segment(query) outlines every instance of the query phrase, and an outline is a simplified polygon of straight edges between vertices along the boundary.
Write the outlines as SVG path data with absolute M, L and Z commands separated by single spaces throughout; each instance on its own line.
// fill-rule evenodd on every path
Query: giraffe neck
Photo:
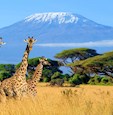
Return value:
M 22 61 L 20 66 L 16 72 L 18 74 L 24 77 L 25 77 L 26 71 L 27 71 L 28 61 L 29 51 L 30 53 L 29 48 L 27 44 L 27 46 L 23 56 Z
M 42 63 L 39 63 L 38 66 L 37 66 L 35 71 L 32 77 L 32 80 L 34 83 L 35 84 L 39 81 L 42 75 L 43 65 Z

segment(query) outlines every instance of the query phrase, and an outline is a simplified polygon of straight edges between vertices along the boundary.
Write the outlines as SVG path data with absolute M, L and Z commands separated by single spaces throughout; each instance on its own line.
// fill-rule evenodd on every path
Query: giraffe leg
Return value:
M 37 95 L 37 91 L 36 88 L 33 92 L 33 96 L 36 96 Z
M 9 88 L 4 88 L 4 92 L 6 96 L 11 97 L 13 97 L 13 91 Z
M 7 96 L 9 97 L 13 97 L 14 95 L 14 93 L 12 89 L 9 89 L 7 92 Z
M 32 89 L 30 93 L 32 95 L 30 96 L 34 96 L 33 97 L 37 95 L 37 89 Z
M 28 88 L 26 83 L 23 87 L 21 92 L 23 93 L 21 93 L 22 95 L 20 96 L 25 97 L 26 97 L 28 93 Z
M 21 98 L 21 93 L 20 89 L 17 89 L 12 92 L 14 92 L 14 96 L 13 97 L 18 100 L 22 99 Z
M 6 96 L 4 90 L 0 88 L 0 102 L 3 102 L 3 104 L 6 100 Z

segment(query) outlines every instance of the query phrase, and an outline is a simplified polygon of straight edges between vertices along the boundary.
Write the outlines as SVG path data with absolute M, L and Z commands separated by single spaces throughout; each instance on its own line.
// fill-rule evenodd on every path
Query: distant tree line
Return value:
M 58 61 L 49 59 L 48 60 L 51 65 L 49 66 L 44 66 L 42 77 L 40 81 L 41 82 L 50 82 L 50 85 L 54 86 L 55 85 L 62 86 L 63 83 L 69 83 L 73 86 L 81 84 L 89 84 L 98 85 L 96 84 L 103 85 L 113 85 L 113 52 L 109 52 L 101 54 L 99 54 L 95 51 L 97 50 L 86 48 L 73 48 L 75 49 L 71 49 L 65 50 L 55 55 L 55 58 L 59 60 Z M 7 78 L 12 76 L 16 70 L 20 65 L 20 63 L 16 65 L 10 64 L 0 64 L 0 79 L 1 81 Z M 37 65 L 39 62 L 39 57 L 37 57 L 35 58 L 29 59 L 28 62 L 29 66 L 28 67 L 28 73 L 26 76 L 27 79 L 29 79 L 33 74 Z M 71 72 L 67 74 L 63 74 L 63 72 L 59 69 L 62 65 L 63 66 L 70 68 Z

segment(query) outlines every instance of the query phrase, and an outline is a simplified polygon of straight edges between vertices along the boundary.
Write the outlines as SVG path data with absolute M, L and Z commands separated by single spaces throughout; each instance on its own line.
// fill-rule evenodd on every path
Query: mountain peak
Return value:
M 82 47 L 84 46 L 96 48 L 97 48 L 97 45 L 102 52 L 109 50 L 107 49 L 112 50 L 113 48 L 109 48 L 108 45 L 110 46 L 112 45 L 113 35 L 113 27 L 105 26 L 97 23 L 89 19 L 84 17 L 81 15 L 68 12 L 52 12 L 48 13 L 37 13 L 33 15 L 29 16 L 22 20 L 9 26 L 0 29 L 0 36 L 2 36 L 7 44 L 5 47 L 0 48 L 3 53 L 4 51 L 4 55 L 0 55 L 0 62 L 9 63 L 15 63 L 20 61 L 21 57 L 20 52 L 24 51 L 25 45 L 22 39 L 26 38 L 28 36 L 34 36 L 34 38 L 38 39 L 38 43 L 35 45 L 34 50 L 32 53 L 32 57 L 34 57 L 44 55 L 47 57 L 54 57 L 54 55 L 60 51 L 70 47 Z M 102 48 L 100 48 L 101 44 L 101 41 L 103 45 L 104 44 Z M 49 48 L 52 46 L 56 47 L 58 48 Z M 41 48 L 42 46 L 46 46 L 46 48 Z M 10 55 L 12 57 L 8 58 L 6 58 Z M 37 44 L 42 44 L 41 46 Z M 13 61 L 16 59 L 16 62 Z M 109 39 L 109 43 L 107 43 L 108 41 Z M 106 41 L 107 45 L 105 43 Z M 20 57 L 19 59 L 17 58 Z
M 41 23 L 39 22 L 47 22 L 51 23 L 54 22 L 58 22 L 59 24 L 66 23 L 77 23 L 79 18 L 78 17 L 77 15 L 69 12 L 51 12 L 47 13 L 37 13 L 29 16 L 25 18 L 25 22 L 29 22 L 34 21 Z

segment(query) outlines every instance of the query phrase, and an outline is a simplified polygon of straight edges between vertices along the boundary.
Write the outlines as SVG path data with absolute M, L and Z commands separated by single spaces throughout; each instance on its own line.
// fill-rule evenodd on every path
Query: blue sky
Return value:
M 46 12 L 71 12 L 83 15 L 83 16 L 88 18 L 92 20 L 101 24 L 112 26 L 113 26 L 113 0 L 1 0 L 0 3 L 0 28 L 10 25 L 25 18 L 25 17 L 35 13 Z

